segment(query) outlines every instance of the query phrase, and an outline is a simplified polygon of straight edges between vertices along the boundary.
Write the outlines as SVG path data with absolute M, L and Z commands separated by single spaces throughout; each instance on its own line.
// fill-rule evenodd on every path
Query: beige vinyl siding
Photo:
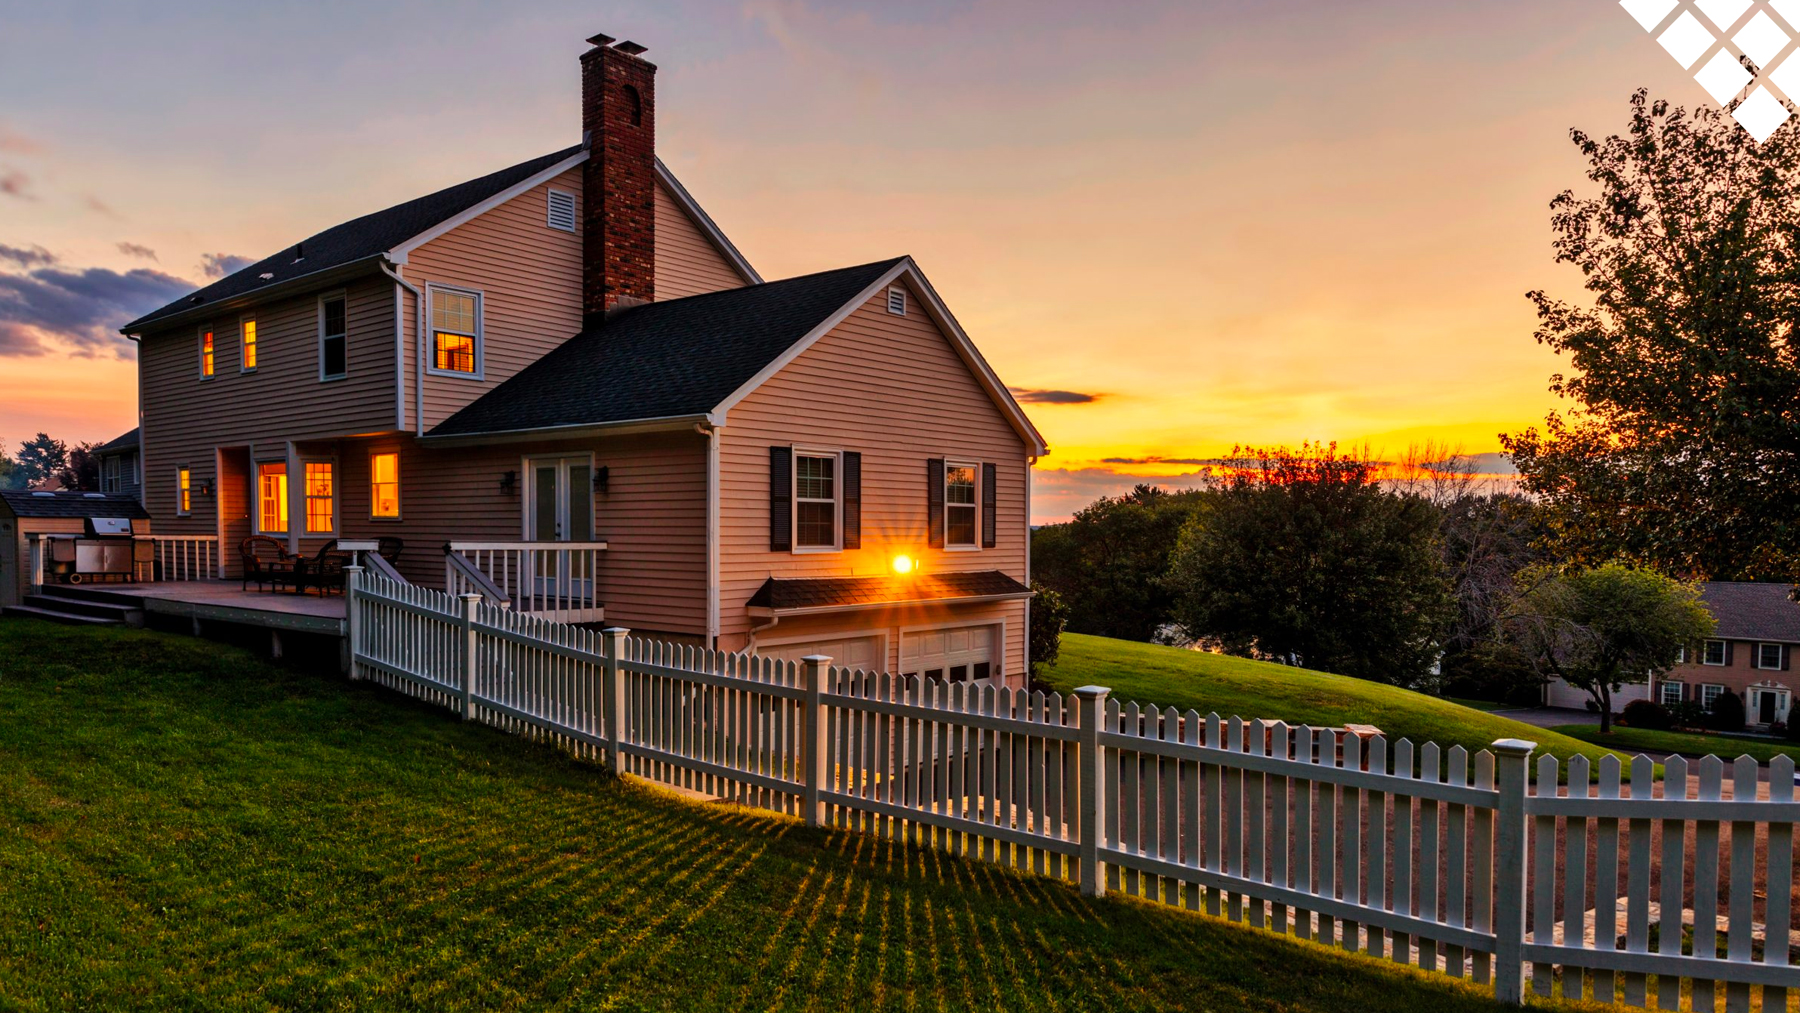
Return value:
M 888 314 L 883 291 L 730 411 L 721 446 L 721 633 L 728 648 L 744 644 L 753 624 L 744 604 L 768 576 L 799 577 L 885 574 L 892 554 L 904 551 L 920 561 L 922 571 L 999 570 L 1023 582 L 1026 578 L 1028 449 L 946 339 L 920 309 L 916 291 L 910 294 L 908 316 Z M 769 551 L 769 446 L 790 444 L 862 453 L 862 550 L 801 554 Z M 998 547 L 962 553 L 927 547 L 927 460 L 940 457 L 998 465 Z M 1015 678 L 1023 670 L 1023 602 L 1003 606 L 964 606 L 949 610 L 953 617 L 1009 614 L 1006 671 Z M 868 614 L 848 613 L 828 626 L 849 631 L 868 621 Z M 776 628 L 789 635 L 790 619 Z
M 655 205 L 656 299 L 664 301 L 744 286 L 747 282 L 659 182 L 655 189 Z
M 582 235 L 549 228 L 547 220 L 549 188 L 574 194 L 580 217 L 582 172 L 579 166 L 500 205 L 410 252 L 403 274 L 422 293 L 432 283 L 479 291 L 482 295 L 482 379 L 424 374 L 424 429 L 428 430 L 580 331 Z M 408 331 L 408 417 L 411 422 L 417 395 L 411 389 L 420 374 L 412 357 L 420 354 L 412 297 L 408 295 L 404 312 Z M 431 366 L 434 343 L 428 319 L 423 342 L 426 368 Z
M 308 440 L 394 428 L 394 285 L 383 276 L 278 300 L 253 308 L 258 326 L 258 369 L 240 373 L 239 311 L 222 311 L 213 322 L 217 370 L 211 379 L 199 378 L 198 325 L 144 334 L 139 350 L 145 444 L 143 448 L 144 503 L 164 533 L 209 534 L 217 532 L 217 497 L 194 494 L 190 516 L 176 517 L 175 471 L 180 463 L 190 466 L 195 488 L 215 480 L 215 448 L 250 445 L 274 438 L 278 454 L 284 439 Z M 319 380 L 319 294 L 346 291 L 348 375 L 343 380 Z

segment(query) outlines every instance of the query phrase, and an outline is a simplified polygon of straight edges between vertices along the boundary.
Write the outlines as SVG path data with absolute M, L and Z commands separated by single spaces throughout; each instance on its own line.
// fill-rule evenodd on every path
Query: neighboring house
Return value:
M 100 492 L 139 497 L 141 490 L 141 461 L 138 429 L 134 429 L 97 448 L 94 453 L 98 459 Z
M 139 344 L 144 502 L 162 533 L 218 536 L 232 575 L 240 540 L 264 533 L 307 555 L 334 539 L 404 538 L 398 569 L 410 581 L 439 588 L 473 569 L 503 592 L 547 589 L 551 602 L 598 599 L 607 623 L 683 642 L 790 657 L 827 652 L 842 665 L 1018 681 L 1027 669 L 1029 472 L 1045 443 L 912 260 L 906 257 L 766 283 L 654 154 L 655 71 L 638 46 L 597 35 L 582 60 L 582 143 L 324 231 L 126 325 Z M 597 620 L 597 610 L 551 608 L 565 619 Z
M 1655 699 L 1666 705 L 1695 700 L 1708 710 L 1718 694 L 1728 688 L 1743 698 L 1748 724 L 1754 727 L 1789 721 L 1795 679 L 1791 666 L 1791 651 L 1800 644 L 1800 605 L 1791 598 L 1792 584 L 1717 582 L 1702 585 L 1702 597 L 1717 624 L 1716 639 L 1707 640 L 1694 651 L 1683 651 L 1681 663 L 1653 682 L 1630 683 L 1615 698 L 1618 707 L 1634 699 Z M 1546 688 L 1546 702 L 1551 706 L 1584 707 L 1588 698 L 1585 693 L 1555 679 Z

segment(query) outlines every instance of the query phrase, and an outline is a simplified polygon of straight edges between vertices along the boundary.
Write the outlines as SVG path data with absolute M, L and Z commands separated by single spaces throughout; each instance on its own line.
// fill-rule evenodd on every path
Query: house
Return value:
M 1791 650 L 1800 644 L 1800 605 L 1791 598 L 1792 584 L 1716 582 L 1702 584 L 1702 598 L 1717 623 L 1716 637 L 1681 655 L 1680 663 L 1659 678 L 1628 684 L 1614 697 L 1617 708 L 1634 699 L 1654 699 L 1667 706 L 1693 700 L 1709 710 L 1718 694 L 1729 688 L 1745 702 L 1747 724 L 1755 728 L 1788 721 L 1795 681 L 1791 667 Z M 1545 687 L 1547 706 L 1580 708 L 1586 706 L 1587 694 L 1555 679 Z
M 403 538 L 397 573 L 418 585 L 483 593 L 512 606 L 680 642 L 789 658 L 824 652 L 842 664 L 963 679 L 1021 680 L 1026 670 L 1030 470 L 1046 445 L 914 261 L 903 257 L 766 282 L 654 153 L 656 68 L 637 44 L 595 35 L 582 59 L 582 142 L 321 232 L 125 325 L 139 345 L 142 498 L 160 533 L 217 538 L 226 578 L 238 574 L 237 545 L 251 535 L 270 535 L 301 556 L 340 540 Z
M 139 429 L 134 429 L 96 448 L 93 453 L 98 458 L 99 468 L 100 492 L 138 497 L 141 490 L 141 463 L 139 445 Z

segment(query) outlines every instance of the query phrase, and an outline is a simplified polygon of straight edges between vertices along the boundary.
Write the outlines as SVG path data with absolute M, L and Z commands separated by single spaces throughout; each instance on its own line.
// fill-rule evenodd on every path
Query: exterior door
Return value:
M 591 543 L 594 525 L 591 458 L 581 457 L 531 459 L 525 540 L 542 543 Z M 539 598 L 591 600 L 594 580 L 592 553 L 548 545 L 530 549 L 527 554 L 534 589 Z
M 1779 696 L 1774 692 L 1765 690 L 1759 694 L 1760 705 L 1758 719 L 1761 724 L 1768 724 L 1778 720 L 1778 710 Z

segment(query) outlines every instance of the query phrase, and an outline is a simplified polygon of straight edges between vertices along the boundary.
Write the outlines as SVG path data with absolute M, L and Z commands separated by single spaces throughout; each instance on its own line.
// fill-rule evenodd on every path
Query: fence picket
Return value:
M 1467 879 L 1466 856 L 1467 806 L 1458 802 L 1450 802 L 1446 809 L 1445 923 L 1456 928 L 1466 928 L 1466 893 Z M 1468 751 L 1460 745 L 1449 750 L 1447 761 L 1448 783 L 1460 786 L 1468 785 Z M 1452 943 L 1445 947 L 1446 971 L 1453 977 L 1462 977 L 1465 972 L 1466 950 L 1460 945 Z
M 1568 945 L 1582 945 L 1587 925 L 1586 914 L 1588 820 L 1584 817 L 1573 816 L 1566 818 L 1563 916 L 1563 938 Z M 1590 789 L 1590 762 L 1585 756 L 1577 755 L 1569 759 L 1567 770 L 1567 791 L 1570 796 L 1586 797 Z M 1565 967 L 1563 974 L 1563 994 L 1565 998 L 1583 999 L 1583 968 Z
M 1648 952 L 1648 942 L 1651 848 L 1651 825 L 1648 819 L 1634 818 L 1628 822 L 1626 893 L 1627 899 L 1626 951 L 1636 953 Z M 1647 756 L 1639 755 L 1631 762 L 1631 798 L 1650 799 L 1654 792 L 1654 764 Z M 1646 978 L 1641 972 L 1629 971 L 1625 974 L 1623 992 L 1626 1004 L 1642 1007 L 1646 1004 Z
M 1552 814 L 1540 814 L 1535 817 L 1532 835 L 1533 870 L 1531 878 L 1533 889 L 1530 912 L 1531 940 L 1540 945 L 1554 944 L 1553 936 L 1557 831 L 1557 818 Z M 1556 757 L 1545 753 L 1538 761 L 1535 790 L 1540 795 L 1557 793 L 1559 765 Z M 1552 995 L 1553 973 L 1551 964 L 1541 961 L 1533 964 L 1533 991 L 1540 996 Z
M 1270 863 L 1268 881 L 1277 886 L 1293 886 L 1288 864 L 1291 847 L 1288 822 L 1290 778 L 1277 772 L 1268 777 L 1268 788 L 1270 799 Z M 1279 760 L 1291 759 L 1292 749 L 1290 728 L 1284 721 L 1275 721 L 1269 731 L 1269 754 Z M 1288 907 L 1278 898 L 1271 904 L 1270 929 L 1279 934 L 1290 932 Z
M 1719 895 L 1719 822 L 1715 820 L 1698 820 L 1695 826 L 1694 921 L 1692 935 L 1692 954 L 1710 956 L 1716 953 L 1716 925 Z M 1699 762 L 1699 800 L 1712 800 L 1721 798 L 1722 760 L 1709 754 Z M 1691 986 L 1691 1002 L 1695 1010 L 1713 1011 L 1716 1007 L 1715 980 L 1695 977 Z
M 1417 868 L 1417 916 L 1429 922 L 1439 921 L 1439 881 L 1441 860 L 1439 799 L 1425 793 L 1419 798 L 1420 814 L 1418 823 L 1420 856 Z M 1441 780 L 1441 753 L 1436 743 L 1427 743 L 1420 750 L 1420 767 L 1418 780 L 1431 785 Z M 1436 970 L 1438 962 L 1438 940 L 1434 937 L 1422 934 L 1417 940 L 1418 966 L 1427 970 Z
M 1765 892 L 1766 896 L 1765 925 L 1770 926 L 1789 926 L 1790 922 L 1795 870 L 1792 823 L 1771 823 L 1767 831 Z M 1789 756 L 1781 756 L 1770 762 L 1768 775 L 1770 802 L 1788 803 L 1793 801 L 1796 787 L 1794 762 Z M 1791 933 L 1768 930 L 1766 934 L 1763 962 L 1770 965 L 1792 966 Z M 1761 1007 L 1766 1011 L 1781 1011 L 1789 1008 L 1789 989 L 1778 986 L 1764 986 Z M 1800 717 L 1790 710 L 1790 721 Z
M 1368 828 L 1363 876 L 1367 894 L 1366 906 L 1377 911 L 1388 911 L 1387 864 L 1387 843 L 1389 827 L 1386 809 L 1387 793 L 1371 789 L 1366 795 L 1368 814 Z M 1387 741 L 1384 735 L 1375 735 L 1369 741 L 1366 756 L 1367 768 L 1372 774 L 1388 775 Z M 1367 940 L 1366 953 L 1379 959 L 1385 956 L 1385 931 L 1379 924 L 1369 924 L 1365 929 Z
M 1398 915 L 1411 915 L 1413 892 L 1412 862 L 1414 849 L 1414 799 L 1411 793 L 1394 793 L 1392 798 L 1393 814 L 1392 858 L 1393 868 L 1392 909 Z M 1403 738 L 1394 744 L 1393 772 L 1401 784 L 1415 776 L 1414 745 L 1409 739 Z M 1392 935 L 1392 961 L 1409 965 L 1412 961 L 1412 934 L 1396 930 Z
M 1748 821 L 1733 821 L 1731 825 L 1731 841 L 1727 912 L 1729 920 L 1727 946 L 1727 959 L 1748 964 L 1752 958 L 1756 823 Z M 1733 798 L 1756 798 L 1759 766 L 1751 757 L 1741 756 L 1733 762 Z M 1727 985 L 1726 1013 L 1750 1013 L 1750 988 L 1747 983 L 1733 981 Z M 1767 935 L 1773 935 L 1777 928 L 1771 923 Z
M 1594 902 L 1595 948 L 1601 950 L 1617 949 L 1617 910 L 1619 894 L 1618 860 L 1619 852 L 1618 819 L 1607 817 L 1596 820 L 1595 838 L 1596 842 Z M 1610 754 L 1600 759 L 1598 793 L 1601 799 L 1615 799 L 1620 796 L 1621 768 L 1617 756 Z M 1611 1004 L 1616 1001 L 1615 978 L 1611 969 L 1599 968 L 1592 973 L 1594 1001 Z

